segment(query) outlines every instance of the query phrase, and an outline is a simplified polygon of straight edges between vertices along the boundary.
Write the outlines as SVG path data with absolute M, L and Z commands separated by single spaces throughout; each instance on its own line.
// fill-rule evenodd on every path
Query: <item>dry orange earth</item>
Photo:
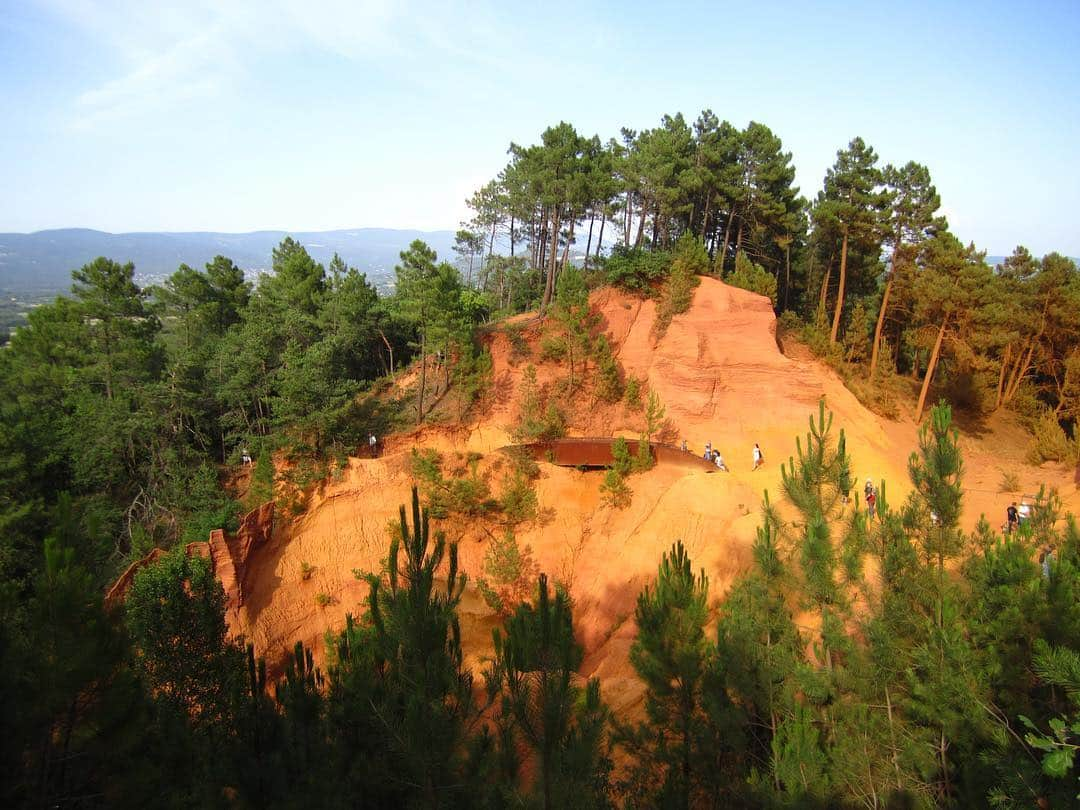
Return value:
M 686 544 L 695 566 L 705 568 L 714 602 L 748 566 L 764 490 L 779 498 L 780 464 L 791 455 L 822 395 L 835 416 L 834 432 L 844 427 L 857 481 L 887 479 L 891 503 L 899 503 L 908 491 L 907 458 L 916 445 L 917 430 L 910 418 L 891 423 L 862 406 L 831 370 L 814 360 L 786 358 L 777 345 L 775 319 L 768 299 L 703 277 L 689 312 L 676 317 L 661 341 L 651 337 L 656 305 L 609 289 L 595 292 L 591 301 L 626 373 L 644 380 L 660 396 L 677 435 L 699 454 L 706 440 L 723 452 L 730 475 L 660 466 L 629 481 L 635 495 L 630 507 L 616 511 L 600 501 L 601 475 L 543 464 L 536 489 L 544 520 L 517 529 L 518 541 L 530 549 L 541 570 L 566 584 L 575 602 L 575 625 L 587 652 L 582 675 L 601 677 L 606 700 L 617 713 L 634 712 L 642 693 L 628 660 L 636 595 L 654 577 L 661 555 L 679 538 Z M 340 478 L 324 482 L 311 494 L 306 511 L 291 520 L 279 512 L 271 542 L 251 553 L 244 576 L 245 601 L 233 623 L 273 665 L 300 639 L 322 660 L 324 632 L 343 626 L 346 612 L 360 614 L 367 587 L 354 577 L 353 570 L 378 571 L 388 545 L 387 527 L 409 496 L 408 456 L 412 447 L 485 454 L 484 465 L 496 464 L 517 415 L 524 364 L 511 365 L 508 338 L 496 332 L 491 347 L 495 363 L 494 401 L 480 420 L 457 428 L 428 427 L 405 437 L 390 437 L 385 454 L 378 459 L 352 458 Z M 966 464 L 964 525 L 970 530 L 983 512 L 997 525 L 1009 497 L 996 492 L 1004 470 L 1018 473 L 1024 492 L 1036 491 L 1040 482 L 1059 485 L 1070 511 L 1078 511 L 1080 496 L 1063 466 L 1030 467 L 1022 462 L 1025 437 L 1014 425 L 993 423 L 980 437 L 962 436 Z M 461 617 L 466 654 L 477 673 L 490 649 L 490 634 L 497 621 L 471 583 L 462 602 Z M 592 402 L 570 418 L 573 435 L 637 434 L 641 416 Z M 485 550 L 501 528 L 493 524 L 447 523 L 450 539 L 459 539 L 461 568 L 472 578 L 481 573 Z M 753 442 L 759 442 L 767 461 L 763 469 L 751 471 Z M 566 371 L 537 363 L 541 383 Z M 304 562 L 315 567 L 308 581 L 300 573 Z M 315 603 L 319 593 L 334 600 L 323 608 Z

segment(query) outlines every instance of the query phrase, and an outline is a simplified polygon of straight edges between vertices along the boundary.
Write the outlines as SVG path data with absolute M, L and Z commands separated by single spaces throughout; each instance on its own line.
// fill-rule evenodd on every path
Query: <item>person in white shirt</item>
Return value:
M 1020 525 L 1022 526 L 1028 523 L 1030 519 L 1032 511 L 1031 503 L 1030 505 L 1026 499 L 1022 499 L 1017 511 Z
M 758 443 L 755 443 L 753 450 L 753 470 L 755 470 L 764 464 L 763 454 Z

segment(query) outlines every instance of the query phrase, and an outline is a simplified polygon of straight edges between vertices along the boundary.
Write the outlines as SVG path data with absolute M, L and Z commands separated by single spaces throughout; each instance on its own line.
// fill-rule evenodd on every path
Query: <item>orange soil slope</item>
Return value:
M 894 504 L 907 492 L 906 459 L 916 444 L 916 428 L 910 421 L 888 422 L 866 410 L 831 371 L 814 361 L 785 358 L 776 344 L 774 315 L 767 299 L 705 277 L 689 311 L 676 317 L 661 341 L 652 340 L 655 305 L 612 290 L 599 290 L 591 300 L 625 372 L 643 379 L 662 398 L 677 439 L 685 438 L 698 454 L 707 440 L 723 452 L 730 475 L 662 465 L 629 481 L 635 495 L 631 507 L 616 511 L 600 502 L 600 476 L 542 463 L 537 492 L 544 519 L 516 531 L 520 544 L 528 546 L 540 569 L 566 583 L 575 602 L 575 622 L 587 651 L 583 674 L 601 676 L 606 697 L 616 711 L 632 710 L 642 693 L 628 662 L 636 594 L 654 576 L 661 554 L 680 538 L 709 577 L 712 598 L 719 598 L 748 563 L 763 491 L 779 494 L 779 464 L 795 451 L 794 437 L 804 433 L 822 395 L 846 434 L 857 477 L 887 478 Z M 409 496 L 408 451 L 413 447 L 487 454 L 482 465 L 498 465 L 497 448 L 511 442 L 509 431 L 516 418 L 524 364 L 512 365 L 506 336 L 493 336 L 494 402 L 480 421 L 453 429 L 431 427 L 388 440 L 385 454 L 377 459 L 351 459 L 343 473 L 311 493 L 306 511 L 291 521 L 280 515 L 271 540 L 248 555 L 238 625 L 270 662 L 280 661 L 297 639 L 311 645 L 321 660 L 325 630 L 343 626 L 345 612 L 358 613 L 367 588 L 353 577 L 354 569 L 378 571 L 387 549 L 387 528 Z M 970 488 L 964 522 L 970 529 L 982 511 L 997 515 L 1005 501 L 995 490 L 1004 468 L 1019 472 L 1026 492 L 1040 480 L 1065 485 L 1065 470 L 1028 468 L 994 454 L 987 440 L 964 438 Z M 624 413 L 621 405 L 602 407 L 592 402 L 570 417 L 572 435 L 635 434 L 641 417 Z M 497 621 L 471 585 L 463 602 L 462 621 L 466 653 L 474 665 L 490 651 L 490 631 Z M 485 550 L 501 527 L 450 521 L 443 528 L 460 543 L 460 566 L 472 578 L 481 573 Z M 759 442 L 766 458 L 765 468 L 752 472 L 752 443 Z M 552 380 L 559 370 L 538 363 L 539 381 Z M 315 567 L 308 581 L 300 573 L 304 562 Z M 320 593 L 334 600 L 323 608 L 315 602 Z M 1070 482 L 1070 507 L 1079 506 Z

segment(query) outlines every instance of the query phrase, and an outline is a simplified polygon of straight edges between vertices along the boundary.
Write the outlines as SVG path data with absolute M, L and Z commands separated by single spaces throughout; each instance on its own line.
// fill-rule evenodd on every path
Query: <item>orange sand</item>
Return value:
M 709 577 L 711 598 L 718 600 L 748 564 L 763 492 L 780 493 L 780 463 L 794 453 L 794 436 L 803 435 L 822 395 L 835 416 L 834 433 L 845 428 L 859 492 L 866 477 L 888 480 L 890 501 L 897 505 L 908 491 L 907 458 L 916 445 L 916 426 L 908 419 L 890 423 L 865 409 L 832 371 L 815 361 L 786 358 L 776 345 L 774 312 L 765 298 L 704 277 L 689 312 L 676 317 L 661 342 L 652 342 L 655 305 L 609 289 L 594 293 L 592 303 L 626 373 L 644 379 L 664 402 L 676 442 L 684 438 L 698 454 L 707 440 L 723 453 L 730 475 L 661 466 L 628 481 L 634 493 L 632 506 L 620 511 L 602 504 L 599 491 L 602 475 L 542 464 L 536 491 L 545 519 L 516 531 L 520 545 L 530 547 L 539 568 L 567 585 L 575 604 L 575 623 L 587 652 L 582 675 L 601 677 L 605 697 L 616 713 L 634 712 L 642 691 L 628 663 L 636 595 L 654 575 L 661 555 L 679 538 Z M 511 366 L 507 337 L 496 332 L 490 345 L 495 362 L 493 400 L 482 419 L 458 428 L 426 427 L 404 437 L 390 437 L 380 459 L 353 458 L 338 479 L 326 481 L 310 495 L 306 512 L 293 519 L 277 514 L 272 539 L 249 552 L 243 576 L 244 602 L 235 623 L 274 669 L 298 639 L 314 648 L 317 660 L 324 660 L 323 634 L 343 625 L 346 612 L 361 613 L 367 587 L 353 577 L 353 570 L 378 571 L 387 549 L 387 528 L 409 496 L 408 450 L 429 446 L 445 453 L 472 451 L 485 454 L 483 466 L 500 464 L 496 448 L 512 442 L 508 432 L 518 415 L 518 393 L 526 362 L 535 362 L 540 383 L 550 382 L 565 371 L 533 359 Z M 1070 473 L 1061 466 L 1029 467 L 1021 462 L 1025 440 L 1007 421 L 993 421 L 983 437 L 964 436 L 967 493 L 964 523 L 969 530 L 984 511 L 996 526 L 1009 497 L 996 492 L 1004 469 L 1019 473 L 1025 493 L 1036 491 L 1039 480 L 1059 486 L 1073 512 L 1080 504 Z M 642 418 L 617 406 L 584 403 L 571 422 L 571 435 L 636 435 Z M 478 673 L 497 620 L 470 584 L 460 611 L 467 657 Z M 480 573 L 486 547 L 503 528 L 451 521 L 444 525 L 450 538 L 460 540 L 461 568 L 472 578 Z M 766 461 L 765 468 L 752 472 L 753 442 L 760 442 Z M 538 323 L 524 323 L 534 348 Z M 315 568 L 308 582 L 300 574 L 304 561 Z M 320 593 L 335 600 L 321 609 L 315 602 Z M 1014 447 L 1006 457 L 996 447 Z M 491 484 L 498 493 L 498 473 Z

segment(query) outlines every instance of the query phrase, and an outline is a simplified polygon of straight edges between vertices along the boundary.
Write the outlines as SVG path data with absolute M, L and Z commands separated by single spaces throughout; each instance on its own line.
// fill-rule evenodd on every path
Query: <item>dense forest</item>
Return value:
M 960 530 L 963 469 L 952 419 L 1011 409 L 1030 430 L 1032 461 L 1080 462 L 1080 273 L 1070 259 L 1018 249 L 998 268 L 950 232 L 926 167 L 887 165 L 858 137 L 840 151 L 814 201 L 801 197 L 780 139 L 761 123 L 737 129 L 706 111 L 691 125 L 681 115 L 604 142 L 561 122 L 530 147 L 511 145 L 508 166 L 469 201 L 476 217 L 459 231 L 453 265 L 419 241 L 402 253 L 393 294 L 381 297 L 361 272 L 336 258 L 324 267 L 288 237 L 273 253 L 273 270 L 253 284 L 224 256 L 199 269 L 182 266 L 160 287 L 138 288 L 132 266 L 101 257 L 74 271 L 71 294 L 34 310 L 0 353 L 0 695 L 0 796 L 7 806 L 310 806 L 777 807 L 1068 806 L 1080 791 L 1074 762 L 1080 738 L 1080 534 L 1053 492 L 1044 492 L 1030 522 L 1004 538 L 985 522 L 970 536 Z M 645 717 L 634 725 L 608 714 L 598 682 L 581 682 L 572 603 L 560 583 L 542 576 L 496 635 L 495 656 L 483 673 L 464 667 L 456 610 L 465 587 L 454 542 L 440 535 L 419 499 L 404 506 L 382 571 L 361 572 L 371 589 L 361 614 L 333 632 L 325 672 L 301 646 L 276 684 L 252 648 L 226 634 L 224 595 L 207 562 L 182 552 L 214 528 L 235 528 L 239 512 L 332 474 L 368 437 L 461 415 L 482 398 L 492 365 L 483 340 L 502 316 L 537 309 L 561 331 L 568 378 L 564 411 L 574 408 L 575 382 L 590 361 L 613 388 L 627 382 L 588 319 L 588 290 L 606 283 L 659 299 L 669 319 L 687 306 L 695 276 L 709 274 L 770 297 L 787 333 L 834 366 L 866 406 L 891 417 L 909 400 L 925 425 L 909 466 L 913 495 L 891 504 L 883 481 L 876 520 L 847 501 L 853 484 L 842 431 L 822 406 L 762 515 L 753 562 L 719 606 L 706 604 L 706 581 L 676 539 L 637 604 L 632 664 L 647 690 Z M 107 582 L 154 547 L 174 551 L 139 574 L 124 606 L 107 612 L 102 599 Z M 250 488 L 241 504 L 223 484 L 245 451 L 256 459 Z M 405 390 L 394 384 L 406 368 L 415 372 Z

